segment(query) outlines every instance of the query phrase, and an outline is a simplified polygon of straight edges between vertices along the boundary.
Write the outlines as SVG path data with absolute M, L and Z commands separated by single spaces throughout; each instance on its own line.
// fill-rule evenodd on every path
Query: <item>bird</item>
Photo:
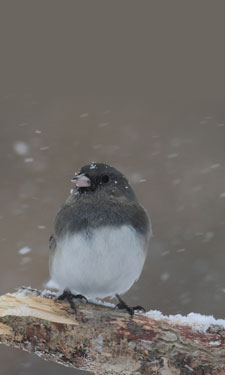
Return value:
M 119 299 L 116 307 L 127 310 L 131 316 L 135 310 L 142 309 L 141 306 L 131 307 L 122 299 L 121 295 L 125 294 L 138 279 L 142 271 L 148 250 L 152 231 L 150 218 L 147 212 L 138 201 L 136 196 L 126 177 L 117 169 L 107 164 L 91 162 L 80 169 L 71 180 L 75 184 L 68 198 L 58 211 L 54 220 L 52 234 L 49 241 L 50 252 L 49 261 L 51 279 L 60 293 L 59 299 L 66 299 L 76 312 L 74 298 L 82 299 L 95 298 L 103 299 L 107 297 Z

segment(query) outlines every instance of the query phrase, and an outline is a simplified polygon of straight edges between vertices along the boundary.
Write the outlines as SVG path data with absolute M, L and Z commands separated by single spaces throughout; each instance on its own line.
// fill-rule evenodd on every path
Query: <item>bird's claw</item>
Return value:
M 145 312 L 145 310 L 142 306 L 138 305 L 133 307 L 131 307 L 124 301 L 122 299 L 117 293 L 116 296 L 119 301 L 119 303 L 115 306 L 119 309 L 123 309 L 127 311 L 130 315 L 131 317 L 133 316 L 135 311 L 140 311 Z
M 75 313 L 76 315 L 77 311 L 75 304 L 73 300 L 76 299 L 77 299 L 83 302 L 88 302 L 87 298 L 84 296 L 80 294 L 74 295 L 69 289 L 65 289 L 63 293 L 57 298 L 59 300 L 68 301 L 69 304 L 71 308 Z

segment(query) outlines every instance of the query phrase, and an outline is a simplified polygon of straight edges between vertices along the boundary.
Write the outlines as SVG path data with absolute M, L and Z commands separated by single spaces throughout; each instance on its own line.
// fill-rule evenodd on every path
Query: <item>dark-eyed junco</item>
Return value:
M 134 310 L 127 306 L 120 296 L 130 289 L 133 284 L 140 276 L 145 260 L 151 234 L 151 226 L 149 218 L 145 210 L 138 202 L 134 192 L 123 174 L 116 169 L 106 164 L 92 162 L 91 164 L 82 167 L 72 180 L 75 184 L 75 187 L 66 201 L 58 212 L 54 221 L 53 233 L 50 239 L 50 272 L 52 280 L 62 294 L 62 298 L 66 297 L 72 305 L 72 297 L 76 295 L 101 298 L 118 296 L 119 302 L 118 307 L 125 308 L 132 314 Z

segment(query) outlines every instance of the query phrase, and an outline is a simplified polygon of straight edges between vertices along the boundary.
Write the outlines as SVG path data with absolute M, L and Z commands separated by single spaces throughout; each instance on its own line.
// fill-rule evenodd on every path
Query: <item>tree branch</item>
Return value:
M 52 294 L 43 295 L 38 291 L 26 287 L 13 294 L 8 293 L 0 297 L 0 342 L 35 353 L 45 359 L 52 360 L 67 366 L 91 371 L 97 374 L 122 374 L 187 375 L 191 374 L 200 375 L 212 374 L 225 375 L 225 321 L 220 320 L 221 325 L 210 325 L 205 333 L 200 327 L 194 329 L 190 325 L 178 324 L 176 319 L 163 317 L 157 320 L 150 317 L 146 314 L 136 314 L 131 318 L 127 313 L 119 311 L 107 306 L 90 303 L 79 303 L 76 317 L 66 302 L 57 301 Z

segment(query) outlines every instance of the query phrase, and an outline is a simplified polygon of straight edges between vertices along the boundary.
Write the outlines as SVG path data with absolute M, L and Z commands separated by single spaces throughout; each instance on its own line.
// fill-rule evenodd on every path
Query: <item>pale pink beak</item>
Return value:
M 81 174 L 79 174 L 74 177 L 71 181 L 75 183 L 77 187 L 89 187 L 91 184 L 91 182 L 89 178 L 83 173 Z

